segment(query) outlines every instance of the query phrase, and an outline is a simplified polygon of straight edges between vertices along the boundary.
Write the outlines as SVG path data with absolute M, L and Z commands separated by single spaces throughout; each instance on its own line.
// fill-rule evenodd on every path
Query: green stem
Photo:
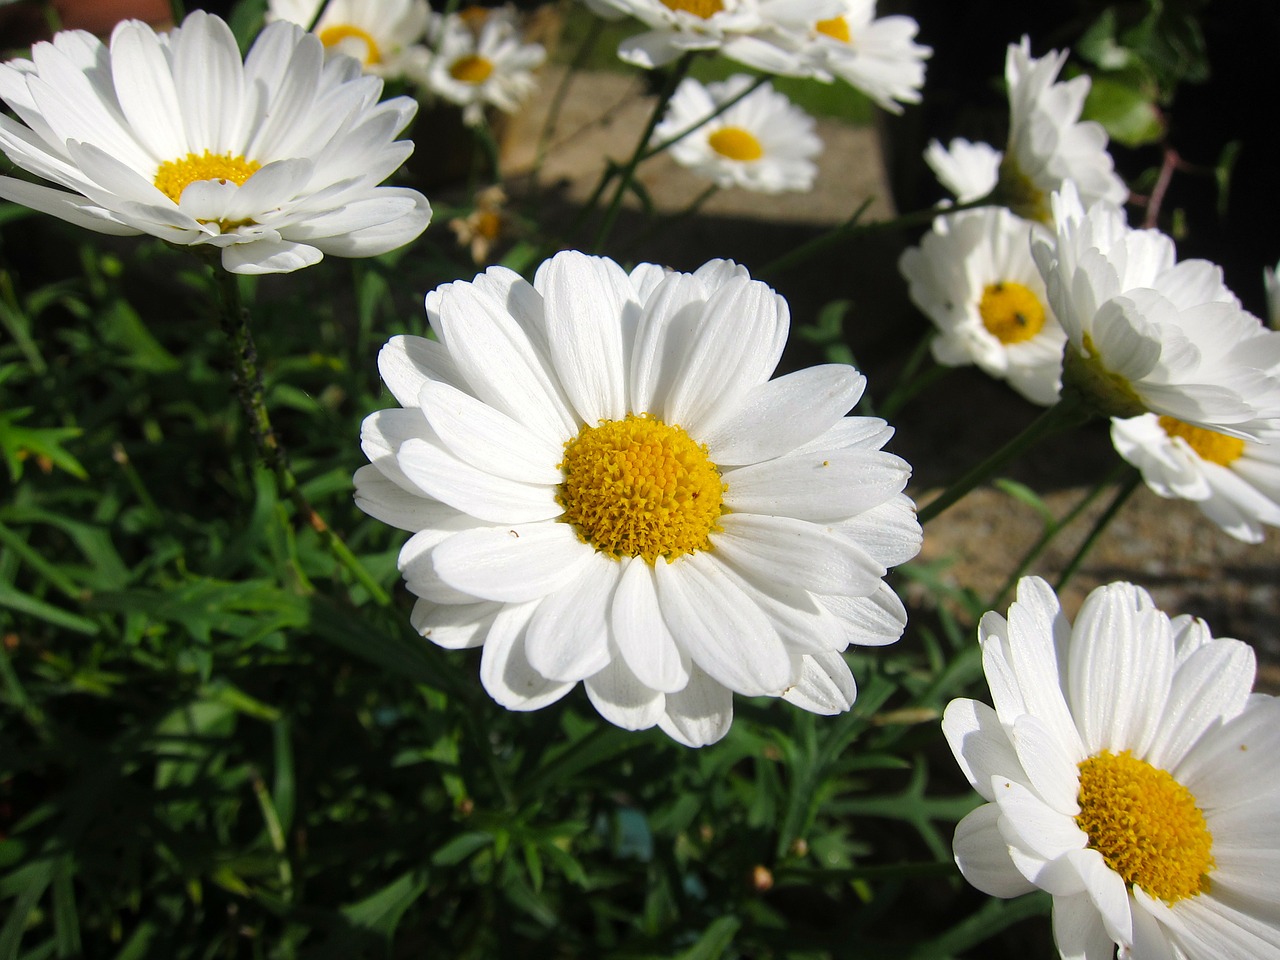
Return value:
M 1095 522 L 1086 538 L 1063 570 L 1055 587 L 1056 591 L 1061 592 L 1078 571 L 1088 554 L 1127 501 L 1139 486 L 1142 480 L 1141 474 L 1136 470 L 1129 467 L 1129 475 L 1118 488 L 1111 502 Z
M 1054 406 L 1048 409 L 1012 440 L 952 483 L 938 496 L 919 511 L 918 518 L 922 525 L 933 519 L 1039 442 L 1052 434 L 1085 422 L 1089 415 L 1083 403 L 1075 399 L 1064 397 Z
M 932 207 L 898 216 L 894 218 L 862 224 L 860 218 L 873 200 L 867 199 L 848 220 L 765 265 L 756 275 L 762 278 L 782 272 L 804 262 L 819 253 L 847 239 L 881 231 L 894 230 L 916 225 L 930 223 L 939 216 L 992 205 L 989 196 L 967 203 L 944 207 Z
M 349 571 L 379 605 L 388 605 L 391 599 L 350 550 L 313 507 L 301 489 L 291 469 L 287 454 L 272 426 L 266 406 L 262 376 L 258 366 L 256 349 L 249 328 L 249 315 L 241 300 L 237 277 L 215 265 L 213 272 L 221 306 L 220 319 L 223 330 L 231 343 L 235 368 L 233 380 L 238 398 L 247 417 L 251 434 L 263 463 L 274 473 L 280 492 L 291 500 L 299 516 L 305 519 L 337 562 Z
M 313 33 L 324 14 L 329 4 L 329 0 L 323 0 L 318 5 L 315 13 L 306 29 L 308 33 Z
M 694 54 L 690 52 L 683 55 L 668 74 L 663 88 L 659 95 L 648 121 L 627 164 L 623 168 L 595 240 L 594 249 L 598 251 L 603 247 L 615 224 L 624 197 L 633 182 L 635 171 L 642 159 L 653 133 L 678 85 L 687 74 L 692 63 Z
M 712 112 L 678 133 L 663 141 L 647 149 L 640 158 L 640 162 L 646 160 L 666 150 L 689 136 L 713 120 L 721 115 L 769 81 L 769 76 L 761 76 L 733 97 L 717 105 Z
M 1101 494 L 1123 478 L 1129 468 L 1127 464 L 1122 463 L 1092 488 L 1062 518 L 1048 522 L 1039 539 L 1032 545 L 995 595 L 985 608 L 995 610 L 1003 608 L 1007 597 L 1027 571 L 1061 532 L 1074 523 Z

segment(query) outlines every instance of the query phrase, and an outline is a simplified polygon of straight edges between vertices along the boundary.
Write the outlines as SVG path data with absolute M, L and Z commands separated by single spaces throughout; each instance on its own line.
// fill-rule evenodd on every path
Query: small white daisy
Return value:
M 21 121 L 0 115 L 0 147 L 16 165 L 57 185 L 58 189 L 0 176 L 0 196 L 104 234 L 149 234 L 176 244 L 220 248 L 222 266 L 236 273 L 287 272 L 316 263 L 325 255 L 374 256 L 406 244 L 424 231 L 432 214 L 426 198 L 414 190 L 379 185 L 412 153 L 412 142 L 393 140 L 415 115 L 416 103 L 403 97 L 379 103 L 381 80 L 361 75 L 358 64 L 346 56 L 325 61 L 321 42 L 292 23 L 276 22 L 264 28 L 243 63 L 234 37 L 224 21 L 197 10 L 170 34 L 159 36 L 139 21 L 124 21 L 113 31 L 109 49 L 90 33 L 68 30 L 33 48 L 31 61 L 19 59 L 0 65 L 0 95 Z
M 815 120 L 766 83 L 669 148 L 673 159 L 723 187 L 739 187 L 760 192 L 810 191 L 818 171 L 813 159 L 822 149 L 822 142 L 815 132 Z M 666 113 L 654 131 L 653 142 L 660 142 L 687 130 L 713 114 L 724 103 L 743 93 L 754 81 L 749 75 L 737 74 L 724 81 L 705 85 L 689 77 L 682 81 L 669 103 Z
M 805 48 L 818 67 L 819 75 L 838 77 L 868 96 L 882 108 L 895 113 L 902 113 L 901 103 L 920 103 L 925 74 L 924 62 L 932 53 L 931 48 L 914 43 L 919 24 L 910 17 L 898 15 L 875 18 L 876 0 L 841 0 L 840 9 L 834 15 L 808 23 Z
M 1204 622 L 1184 615 L 1170 620 L 1142 589 L 1126 583 L 1112 583 L 1089 594 L 1073 626 L 1065 617 L 1050 586 L 1038 578 L 1022 579 L 1007 619 L 991 611 L 980 621 L 979 636 L 994 708 L 973 700 L 953 700 L 944 713 L 943 730 L 963 773 L 987 802 L 958 823 L 954 840 L 955 859 L 968 882 L 994 897 L 1014 897 L 1038 888 L 1053 894 L 1053 933 L 1063 960 L 1111 960 L 1118 945 L 1120 960 L 1276 960 L 1280 953 L 1280 700 L 1250 693 L 1255 674 L 1254 653 L 1241 641 L 1213 638 Z
M 1051 405 L 1058 400 L 1065 336 L 1048 303 L 1045 288 L 1029 248 L 1032 235 L 1043 228 L 1000 207 L 985 207 L 935 218 L 932 230 L 923 236 L 920 247 L 907 248 L 898 265 L 908 282 L 911 299 L 934 323 L 939 332 L 932 342 L 932 353 L 939 363 L 950 366 L 975 364 L 991 376 L 1004 380 L 1033 403 Z
M 429 57 L 429 52 L 422 42 L 431 12 L 427 0 L 328 0 L 314 31 L 328 52 L 346 54 L 360 61 L 365 71 L 387 78 L 401 78 L 421 71 Z M 283 20 L 310 27 L 325 0 L 269 0 L 266 21 Z
M 515 111 L 536 90 L 537 82 L 533 73 L 545 60 L 545 49 L 537 43 L 525 44 L 509 17 L 492 17 L 484 20 L 475 32 L 468 23 L 454 15 L 444 19 L 436 52 L 420 82 L 425 88 L 442 98 L 463 108 L 463 121 L 473 126 L 483 121 L 485 108 L 491 106 L 508 113 Z
M 1020 44 L 1008 46 L 1006 76 L 1010 106 L 1010 132 L 1000 171 L 1000 187 L 1006 203 L 1020 215 L 1050 223 L 1049 197 L 1067 181 L 1073 181 L 1087 205 L 1101 199 L 1120 205 L 1128 197 L 1128 189 L 1114 171 L 1113 162 L 1107 150 L 1108 137 L 1100 123 L 1078 121 L 1092 81 L 1085 74 L 1061 83 L 1055 81 L 1069 53 L 1054 51 L 1039 60 L 1030 56 L 1030 40 L 1024 36 Z
M 690 51 L 716 51 L 723 56 L 765 72 L 789 75 L 812 75 L 817 65 L 799 51 L 799 36 L 814 23 L 839 14 L 845 0 L 585 0 L 595 13 L 608 18 L 632 16 L 651 28 L 620 43 L 618 54 L 624 61 L 646 69 L 660 68 Z
M 1176 261 L 1173 240 L 1159 231 L 1130 229 L 1121 208 L 1101 200 L 1085 211 L 1071 183 L 1052 199 L 1057 242 L 1036 238 L 1032 250 L 1045 281 L 1049 301 L 1069 340 L 1064 359 L 1063 388 L 1083 397 L 1097 413 L 1128 418 L 1148 412 L 1169 416 L 1205 429 L 1258 440 L 1280 428 L 1280 334 L 1266 329 L 1257 318 L 1243 310 L 1222 281 L 1221 269 L 1204 260 Z
M 989 195 L 997 186 L 1003 153 L 985 142 L 973 142 L 957 137 L 945 148 L 937 139 L 931 140 L 924 153 L 924 159 L 943 186 L 953 194 L 958 202 L 967 203 L 981 199 Z
M 732 694 L 779 697 L 823 715 L 849 709 L 856 687 L 841 652 L 849 643 L 877 645 L 896 641 L 905 623 L 904 607 L 882 579 L 888 568 L 916 555 L 922 535 L 905 488 L 909 465 L 880 449 L 893 432 L 880 420 L 845 416 L 862 394 L 865 379 L 847 364 L 818 366 L 770 380 L 788 335 L 786 301 L 730 261 L 712 261 L 690 275 L 644 263 L 628 274 L 611 260 L 566 251 L 541 265 L 532 284 L 501 267 L 428 294 L 427 314 L 439 341 L 397 336 L 378 359 L 384 381 L 402 406 L 369 416 L 361 438 L 370 463 L 355 474 L 357 503 L 370 515 L 413 533 L 399 561 L 409 589 L 421 598 L 411 618 L 422 635 L 445 648 L 481 647 L 480 680 L 497 703 L 514 710 L 536 710 L 565 696 L 579 681 L 604 719 L 629 730 L 658 726 L 681 743 L 700 746 L 722 738 L 732 720 Z
M 1230 535 L 1248 543 L 1259 543 L 1264 539 L 1263 525 L 1280 526 L 1280 447 L 1272 444 L 1260 444 L 1195 427 L 1166 416 L 1146 414 L 1136 418 L 1112 420 L 1111 433 L 1114 446 L 1121 456 L 1140 470 L 1148 486 L 1161 497 L 1194 501 L 1203 513 Z

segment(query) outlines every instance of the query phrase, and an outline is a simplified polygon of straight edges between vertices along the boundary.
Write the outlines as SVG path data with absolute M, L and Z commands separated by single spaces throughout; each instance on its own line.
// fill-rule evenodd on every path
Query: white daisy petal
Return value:
M 942 730 L 962 772 L 983 798 L 989 802 L 995 800 L 991 781 L 998 771 L 1006 778 L 1021 765 L 1012 743 L 1004 731 L 994 710 L 985 704 L 973 700 L 957 699 L 948 704 L 942 718 Z
M 1054 937 L 1062 960 L 1113 960 L 1116 944 L 1108 934 L 1096 909 L 1086 892 L 1071 896 L 1055 897 L 1053 903 L 1053 923 Z
M 540 269 L 535 285 L 544 298 L 552 358 L 568 398 L 582 421 L 591 424 L 603 420 L 619 420 L 627 411 L 624 377 L 627 366 L 622 338 L 634 330 L 640 307 L 634 299 L 629 278 L 614 261 L 572 252 L 549 262 Z
M 764 615 L 715 565 L 704 562 L 699 554 L 655 566 L 655 578 L 664 619 L 676 640 L 708 675 L 730 689 L 748 696 L 780 695 L 791 683 L 791 662 L 776 631 Z
M 635 730 L 647 729 L 658 723 L 665 710 L 665 696 L 643 684 L 620 658 L 612 658 L 608 665 L 585 681 L 586 694 L 603 718 L 624 729 Z
M 968 814 L 957 824 L 953 841 L 956 860 L 966 880 L 980 890 L 992 896 L 1007 898 L 1019 896 L 1036 889 L 1015 867 L 1009 857 L 1008 848 L 999 831 L 1000 808 L 995 803 L 986 803 Z
M 728 489 L 724 502 L 736 512 L 783 516 L 812 521 L 827 521 L 858 514 L 885 502 L 905 487 L 910 471 L 905 462 L 889 454 L 842 450 L 830 452 L 826 457 L 816 454 L 790 456 L 724 471 Z
M 562 507 L 555 501 L 553 488 L 544 485 L 524 483 L 494 474 L 460 460 L 437 443 L 422 439 L 410 439 L 400 449 L 396 458 L 400 468 L 413 483 L 435 498 L 481 519 L 499 523 L 522 523 L 551 519 L 562 513 Z
M 499 613 L 505 608 L 503 604 L 488 602 L 473 604 L 439 604 L 421 599 L 416 602 L 410 621 L 420 635 L 441 647 L 448 649 L 467 649 L 483 644 L 491 626 Z
M 794 705 L 813 713 L 829 716 L 848 711 L 856 699 L 856 684 L 846 661 L 838 652 L 828 651 L 820 653 L 802 655 L 796 682 L 782 694 L 783 698 Z
M 538 603 L 534 602 L 507 606 L 496 615 L 483 644 L 480 672 L 481 680 L 486 690 L 495 701 L 508 709 L 526 711 L 540 709 L 563 697 L 576 685 L 572 682 L 559 682 L 546 679 L 529 665 L 525 648 L 525 640 L 529 621 Z
M 732 692 L 714 680 L 695 664 L 691 670 L 690 681 L 683 690 L 665 695 L 665 713 L 657 723 L 668 736 L 690 747 L 698 747 L 714 743 L 723 738 L 728 731 L 732 720 Z
M 720 519 L 721 530 L 711 539 L 719 556 L 748 575 L 825 594 L 865 595 L 873 591 L 887 571 L 853 543 L 816 524 L 787 517 L 731 512 Z
M 526 650 L 529 663 L 542 675 L 553 680 L 576 681 L 593 675 L 607 666 L 611 658 L 609 641 L 608 608 L 619 574 L 617 562 L 593 553 L 579 575 L 572 578 L 542 600 L 532 618 L 527 631 Z
M 663 618 L 657 594 L 653 568 L 642 560 L 627 557 L 613 599 L 610 624 L 613 637 L 623 659 L 638 680 L 654 690 L 669 693 L 684 689 L 689 682 L 691 665 L 688 654 L 677 644 Z
M 487 527 L 454 536 L 435 550 L 434 564 L 440 576 L 454 587 L 478 598 L 515 603 L 544 597 L 575 577 L 591 558 L 591 553 L 584 548 L 566 524 L 542 524 L 514 525 L 509 529 Z

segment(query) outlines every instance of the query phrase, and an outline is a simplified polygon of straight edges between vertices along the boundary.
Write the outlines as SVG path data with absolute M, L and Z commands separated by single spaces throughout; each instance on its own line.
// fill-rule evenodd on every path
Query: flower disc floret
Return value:
M 1075 823 L 1089 836 L 1089 846 L 1101 853 L 1108 866 L 1122 877 L 1127 885 L 1135 886 L 1169 904 L 1198 894 L 1209 885 L 1207 876 L 1214 866 L 1212 838 L 1203 814 L 1190 791 L 1167 772 L 1135 757 L 1128 750 L 1115 753 L 1107 750 L 1080 762 L 1079 812 Z
M 328 49 L 340 48 L 345 41 L 356 41 L 362 45 L 364 53 L 361 59 L 364 66 L 376 65 L 382 61 L 381 52 L 375 38 L 367 31 L 353 24 L 342 23 L 329 26 L 319 31 L 318 36 L 322 44 Z
M 847 19 L 841 15 L 833 18 L 821 20 L 816 23 L 814 28 L 817 32 L 847 45 L 852 39 L 851 33 Z
M 746 162 L 760 159 L 764 153 L 761 143 L 750 131 L 737 127 L 724 127 L 708 135 L 708 143 L 715 152 L 729 159 Z
M 708 19 L 724 10 L 724 6 L 721 0 L 660 0 L 669 9 L 676 12 L 686 12 L 702 19 Z
M 1245 441 L 1216 432 L 1197 427 L 1168 416 L 1159 416 L 1159 425 L 1169 437 L 1181 437 L 1192 449 L 1202 459 L 1224 466 L 1228 466 L 1237 460 L 1245 451 Z
M 719 528 L 725 485 L 705 446 L 697 443 L 678 425 L 667 425 L 657 418 L 630 414 L 625 418 L 587 427 L 565 444 L 564 479 L 556 500 L 566 509 L 562 520 L 572 524 L 583 541 L 615 559 L 639 556 L 652 565 L 660 556 L 668 560 L 712 547 L 708 536 Z
M 178 204 L 186 188 L 193 183 L 206 180 L 243 185 L 262 165 L 256 161 L 249 160 L 242 156 L 233 156 L 229 153 L 215 155 L 206 150 L 202 154 L 188 153 L 186 157 L 161 163 L 154 178 L 154 186 Z
M 1014 282 L 999 282 L 985 286 L 979 305 L 979 312 L 985 328 L 1004 345 L 1024 342 L 1037 336 L 1044 327 L 1045 319 L 1045 309 L 1038 297 L 1025 285 Z
M 464 83 L 476 84 L 483 83 L 493 72 L 493 63 L 479 55 L 470 54 L 460 57 L 449 66 L 448 71 L 452 78 Z

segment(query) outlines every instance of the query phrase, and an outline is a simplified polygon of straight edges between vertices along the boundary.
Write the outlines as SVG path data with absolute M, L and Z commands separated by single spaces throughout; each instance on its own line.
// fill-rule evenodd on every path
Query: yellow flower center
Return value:
M 846 44 L 851 43 L 852 37 L 847 21 L 842 15 L 833 18 L 819 21 L 815 24 L 815 30 L 819 33 Z
M 1045 320 L 1045 308 L 1034 293 L 1024 285 L 1014 282 L 998 282 L 985 286 L 979 305 L 979 312 L 985 328 L 1004 345 L 1017 344 L 1034 338 L 1043 328 Z
M 660 0 L 671 11 L 684 11 L 703 19 L 708 19 L 718 13 L 722 12 L 724 8 L 722 0 Z
M 1105 751 L 1081 762 L 1077 825 L 1089 836 L 1089 846 L 1101 852 L 1108 866 L 1130 884 L 1169 904 L 1197 895 L 1208 888 L 1210 871 L 1216 866 L 1211 852 L 1212 838 L 1194 796 L 1172 776 L 1125 751 L 1118 754 Z
M 726 511 L 722 503 L 725 486 L 716 465 L 709 460 L 706 446 L 696 443 L 682 428 L 645 415 L 628 414 L 625 418 L 583 427 L 577 436 L 566 443 L 561 468 L 564 474 L 557 499 L 565 511 L 562 519 L 574 526 L 581 540 L 612 557 L 639 556 L 652 565 L 660 557 L 670 559 L 710 548 L 709 533 L 719 530 L 718 518 Z
M 460 82 L 472 84 L 479 84 L 487 80 L 494 70 L 493 62 L 483 57 L 475 54 L 468 54 L 457 59 L 449 68 L 449 73 L 452 78 Z
M 1048 195 L 1036 186 L 1032 180 L 1019 168 L 1010 151 L 1006 150 L 1005 155 L 1000 165 L 996 190 L 996 199 L 1020 217 L 1053 226 L 1053 217 Z
M 1146 406 L 1126 378 L 1106 368 L 1091 336 L 1085 333 L 1080 351 L 1068 342 L 1064 352 L 1062 383 L 1062 397 L 1073 396 L 1083 400 L 1084 404 L 1095 413 L 1110 417 L 1133 417 L 1147 412 Z
M 381 53 L 375 40 L 368 32 L 357 26 L 350 24 L 338 24 L 327 27 L 318 33 L 318 37 L 325 48 L 337 48 L 350 55 L 356 56 L 356 51 L 362 51 L 358 57 L 365 66 L 375 65 L 381 62 Z
M 737 161 L 752 161 L 760 159 L 764 153 L 761 143 L 752 133 L 741 127 L 721 127 L 708 136 L 708 143 L 715 152 L 729 159 Z
M 1186 441 L 1200 458 L 1227 467 L 1243 454 L 1245 447 L 1245 441 L 1216 432 L 1191 425 L 1171 417 L 1161 415 L 1158 423 L 1169 437 L 1180 437 Z
M 229 154 L 212 154 L 206 150 L 201 156 L 191 152 L 184 158 L 165 162 L 160 165 L 153 181 L 155 187 L 175 202 L 179 202 L 185 189 L 194 182 L 209 180 L 228 181 L 241 185 L 262 167 L 259 162 Z

